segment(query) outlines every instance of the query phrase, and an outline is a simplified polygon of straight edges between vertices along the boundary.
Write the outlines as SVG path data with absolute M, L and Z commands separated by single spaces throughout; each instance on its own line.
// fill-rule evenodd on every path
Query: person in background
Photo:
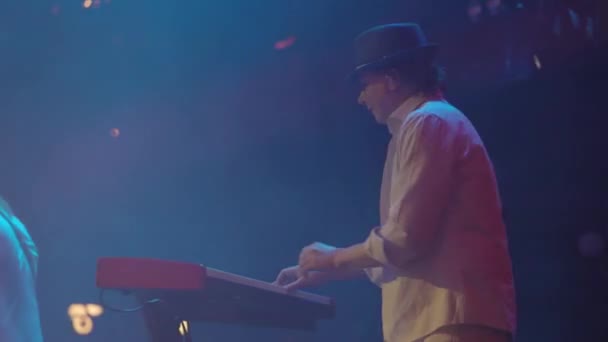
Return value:
M 7 202 L 0 196 L 0 342 L 42 342 L 43 338 L 41 329 L 35 283 L 38 263 L 38 252 L 36 246 L 23 223 L 15 216 Z

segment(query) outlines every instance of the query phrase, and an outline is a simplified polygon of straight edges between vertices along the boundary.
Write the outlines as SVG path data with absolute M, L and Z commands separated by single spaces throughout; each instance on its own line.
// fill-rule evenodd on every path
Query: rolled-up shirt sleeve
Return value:
M 364 243 L 366 252 L 384 266 L 403 268 L 411 261 L 424 256 L 436 240 L 448 202 L 453 181 L 453 173 L 456 148 L 455 144 L 454 131 L 444 119 L 433 114 L 421 113 L 413 113 L 405 121 L 397 138 L 396 152 L 391 181 L 390 207 L 388 217 L 384 225 L 373 229 Z

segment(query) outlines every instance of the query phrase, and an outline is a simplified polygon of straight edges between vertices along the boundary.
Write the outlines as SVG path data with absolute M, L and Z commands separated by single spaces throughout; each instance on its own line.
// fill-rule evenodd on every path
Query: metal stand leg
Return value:
M 182 320 L 170 314 L 170 312 L 163 307 L 162 303 L 146 305 L 143 309 L 144 318 L 151 342 L 192 342 L 190 331 L 190 324 L 182 324 Z

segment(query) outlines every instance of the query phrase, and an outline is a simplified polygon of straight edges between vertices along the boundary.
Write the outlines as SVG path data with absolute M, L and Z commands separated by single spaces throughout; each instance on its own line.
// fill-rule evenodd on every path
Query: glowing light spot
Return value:
M 180 323 L 179 330 L 180 335 L 184 336 L 188 333 L 189 329 L 189 326 L 187 321 L 183 321 Z
M 112 128 L 110 131 L 110 135 L 114 138 L 118 138 L 120 135 L 120 130 L 117 128 Z
M 93 2 L 93 0 L 84 0 L 83 5 L 84 8 L 90 8 L 92 6 Z
M 84 305 L 80 304 L 73 304 L 68 307 L 68 314 L 70 317 L 81 316 L 86 315 L 86 308 Z
M 295 36 L 291 36 L 283 40 L 278 41 L 274 44 L 274 48 L 277 50 L 282 50 L 286 49 L 290 47 L 295 43 L 296 39 L 296 37 Z
M 542 68 L 542 64 L 538 56 L 536 55 L 533 56 L 534 63 L 536 67 L 536 68 L 540 70 Z
M 86 304 L 86 312 L 92 317 L 97 317 L 102 315 L 104 311 L 102 306 L 101 306 L 97 304 Z
M 72 322 L 73 328 L 76 333 L 80 335 L 88 335 L 92 332 L 93 328 L 93 323 L 92 319 L 88 316 L 80 316 L 72 318 Z
M 68 307 L 68 315 L 72 321 L 72 325 L 75 332 L 80 335 L 89 335 L 92 331 L 94 326 L 93 322 L 92 317 L 96 317 L 103 314 L 103 309 L 100 305 L 96 304 L 80 304 L 76 303 L 72 304 Z

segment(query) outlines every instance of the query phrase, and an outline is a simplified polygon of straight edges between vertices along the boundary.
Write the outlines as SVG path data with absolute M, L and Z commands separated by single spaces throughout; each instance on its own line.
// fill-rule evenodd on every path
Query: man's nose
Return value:
M 364 91 L 361 91 L 359 95 L 357 100 L 358 104 L 363 105 L 365 104 L 364 93 Z

